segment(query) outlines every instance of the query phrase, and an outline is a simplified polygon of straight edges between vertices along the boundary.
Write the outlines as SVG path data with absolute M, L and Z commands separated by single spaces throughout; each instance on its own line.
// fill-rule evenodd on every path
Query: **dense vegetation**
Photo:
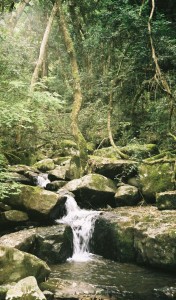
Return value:
M 176 130 L 175 113 L 176 83 L 175 79 L 176 59 L 176 14 L 174 10 L 174 0 L 163 1 L 157 0 L 71 0 L 69 1 L 56 1 L 61 5 L 76 56 L 79 72 L 79 79 L 83 101 L 79 115 L 79 127 L 85 138 L 95 148 L 101 145 L 109 145 L 107 122 L 107 114 L 111 111 L 111 130 L 116 145 L 122 146 L 132 142 L 145 143 L 156 143 L 162 148 L 173 148 L 174 139 L 169 133 L 175 135 Z M 0 164 L 4 165 L 6 158 L 11 163 L 25 163 L 29 164 L 35 162 L 41 153 L 49 155 L 54 151 L 58 152 L 64 140 L 73 140 L 73 134 L 71 128 L 70 114 L 73 106 L 73 100 L 74 76 L 70 61 L 69 52 L 63 36 L 59 10 L 56 12 L 38 76 L 35 88 L 31 89 L 31 79 L 38 60 L 40 47 L 50 14 L 55 1 L 32 0 L 20 1 L 2 0 L 0 6 L 0 103 L 1 107 L 0 116 Z M 18 13 L 23 4 L 22 14 Z

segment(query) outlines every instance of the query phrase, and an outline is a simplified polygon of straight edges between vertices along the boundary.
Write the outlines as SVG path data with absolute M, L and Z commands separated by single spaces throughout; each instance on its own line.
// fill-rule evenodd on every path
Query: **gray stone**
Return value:
M 128 209 L 122 207 L 117 208 L 110 212 L 103 212 L 96 222 L 93 240 L 94 244 L 94 253 L 101 255 L 105 257 L 119 261 L 130 262 L 134 262 L 160 268 L 167 270 L 171 270 L 175 271 L 176 263 L 176 229 L 175 225 L 176 215 L 176 210 L 171 210 L 159 211 L 156 207 L 148 206 L 143 207 L 128 207 Z
M 9 247 L 16 248 L 22 251 L 29 252 L 32 250 L 34 242 L 36 241 L 36 229 L 27 229 L 4 235 L 1 237 L 0 238 L 0 245 L 6 246 Z
M 133 186 L 127 185 L 121 185 L 117 190 L 116 195 L 115 193 L 116 206 L 129 206 L 136 205 L 141 199 L 141 197 L 137 188 Z
M 24 300 L 28 299 L 29 300 L 46 300 L 46 298 L 42 292 L 39 288 L 36 280 L 35 277 L 31 276 L 29 276 L 17 282 L 14 286 L 9 289 L 6 295 L 6 300 L 14 300 L 19 299 Z
M 89 171 L 95 173 L 100 174 L 106 177 L 114 180 L 115 179 L 118 181 L 122 181 L 126 182 L 129 178 L 135 176 L 137 173 L 137 164 L 135 161 L 118 159 L 108 158 L 96 156 L 90 156 L 88 163 L 89 167 Z
M 116 191 L 116 187 L 113 181 L 101 175 L 97 174 L 88 174 L 90 175 L 86 175 L 79 179 L 75 179 L 66 184 L 62 189 L 67 190 L 73 193 L 76 197 L 76 199 L 81 207 L 88 207 L 88 208 L 92 207 L 96 208 L 97 207 L 104 207 L 107 205 L 115 206 L 115 202 L 114 197 Z

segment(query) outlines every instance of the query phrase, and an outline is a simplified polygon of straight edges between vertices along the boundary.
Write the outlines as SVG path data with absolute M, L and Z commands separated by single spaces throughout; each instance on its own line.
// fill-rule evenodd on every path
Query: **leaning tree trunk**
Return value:
M 81 88 L 79 71 L 74 46 L 68 28 L 63 11 L 62 10 L 62 5 L 60 0 L 57 1 L 58 5 L 58 9 L 60 18 L 60 25 L 64 40 L 68 55 L 69 55 L 71 66 L 73 82 L 73 93 L 74 99 L 72 108 L 71 119 L 71 123 L 72 133 L 73 135 L 79 150 L 80 166 L 80 175 L 83 175 L 87 161 L 87 151 L 86 142 L 82 134 L 79 129 L 78 124 L 78 118 L 82 103 L 82 95 Z
M 39 57 L 34 71 L 32 76 L 30 88 L 30 91 L 33 92 L 35 88 L 35 84 L 37 83 L 39 77 L 39 73 L 43 63 L 45 59 L 46 52 L 49 36 L 51 30 L 52 24 L 58 8 L 57 3 L 56 1 L 51 12 L 51 14 L 48 21 L 43 38 L 43 39 L 41 43 Z
M 27 4 L 29 4 L 30 0 L 24 0 L 26 1 L 21 1 L 21 2 L 16 10 L 17 11 L 12 11 L 11 19 L 10 20 L 9 24 L 11 32 L 13 33 L 14 30 L 16 26 L 18 21 L 23 13 L 24 10 Z

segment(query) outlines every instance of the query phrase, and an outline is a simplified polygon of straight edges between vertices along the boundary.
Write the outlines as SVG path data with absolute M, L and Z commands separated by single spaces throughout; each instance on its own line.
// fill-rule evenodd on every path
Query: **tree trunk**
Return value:
M 26 0 L 21 2 L 16 10 L 17 11 L 12 11 L 12 13 L 11 18 L 9 23 L 10 25 L 11 32 L 13 33 L 14 30 L 17 24 L 17 23 L 21 16 L 27 4 L 29 4 L 30 0 Z
M 151 24 L 153 16 L 155 9 L 155 0 L 152 0 L 152 6 L 150 14 L 148 21 L 148 30 L 151 48 L 152 56 L 155 66 L 155 72 L 154 79 L 156 80 L 157 84 L 161 86 L 161 87 L 168 96 L 170 101 L 170 106 L 169 125 L 169 129 L 171 129 L 172 125 L 172 118 L 174 110 L 174 100 L 175 100 L 170 88 L 165 77 L 164 76 L 160 68 L 160 66 L 158 62 L 158 58 L 156 54 L 155 48 L 152 35 L 152 31 Z
M 32 76 L 30 88 L 30 91 L 33 92 L 35 88 L 35 84 L 37 83 L 39 77 L 39 73 L 43 63 L 45 59 L 46 50 L 48 42 L 49 36 L 51 29 L 54 18 L 58 9 L 57 3 L 56 1 L 51 12 L 51 14 L 48 21 L 43 38 L 42 42 L 41 43 L 39 57 L 35 68 Z
M 61 29 L 63 36 L 68 55 L 69 55 L 71 66 L 73 82 L 73 95 L 74 99 L 72 109 L 71 117 L 71 121 L 72 133 L 74 137 L 79 150 L 80 166 L 80 176 L 83 175 L 87 162 L 87 151 L 86 142 L 82 134 L 79 129 L 78 124 L 78 118 L 82 103 L 82 95 L 81 88 L 79 71 L 74 47 L 73 42 L 70 35 L 63 11 L 62 10 L 62 5 L 60 0 L 57 1 L 59 7 L 58 10 L 59 10 L 60 22 Z

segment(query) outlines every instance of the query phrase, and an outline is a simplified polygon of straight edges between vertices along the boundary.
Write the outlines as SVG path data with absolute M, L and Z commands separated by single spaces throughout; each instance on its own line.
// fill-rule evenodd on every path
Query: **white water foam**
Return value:
M 90 260 L 92 256 L 90 252 L 89 245 L 90 240 L 92 236 L 94 229 L 95 222 L 100 212 L 96 211 L 90 211 L 83 209 L 80 208 L 77 204 L 74 198 L 70 195 L 66 195 L 67 197 L 66 203 L 65 203 L 67 215 L 65 216 L 60 220 L 56 220 L 57 223 L 63 223 L 68 225 L 72 228 L 73 236 L 73 256 L 67 260 L 81 262 Z
M 38 174 L 37 181 L 37 185 L 41 187 L 45 188 L 48 183 L 50 183 L 50 180 L 48 178 L 48 174 L 42 173 L 39 175 Z

